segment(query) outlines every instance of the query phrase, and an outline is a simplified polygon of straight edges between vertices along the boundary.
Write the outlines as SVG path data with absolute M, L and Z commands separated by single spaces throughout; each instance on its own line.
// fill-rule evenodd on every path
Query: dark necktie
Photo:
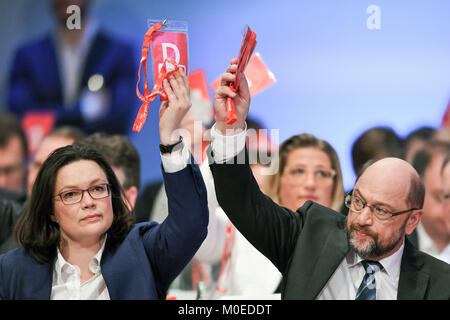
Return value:
M 382 265 L 378 262 L 374 261 L 363 260 L 362 263 L 366 272 L 364 276 L 361 284 L 357 291 L 355 300 L 376 300 L 376 293 L 375 272 L 379 271 L 383 269 Z

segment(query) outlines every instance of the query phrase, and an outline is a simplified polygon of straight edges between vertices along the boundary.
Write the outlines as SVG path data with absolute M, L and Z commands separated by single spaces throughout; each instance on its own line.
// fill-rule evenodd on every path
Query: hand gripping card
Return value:
M 248 26 L 244 26 L 244 34 L 238 56 L 236 76 L 234 83 L 230 84 L 230 87 L 235 93 L 238 89 L 240 78 L 245 69 L 257 43 L 256 40 L 256 33 L 251 30 Z M 235 112 L 234 102 L 231 98 L 227 98 L 227 118 L 226 122 L 228 125 L 232 124 L 237 120 L 237 116 Z
M 145 35 L 142 47 L 142 54 L 140 62 L 136 92 L 139 99 L 143 102 L 140 108 L 132 129 L 135 132 L 139 132 L 143 126 L 148 116 L 149 104 L 155 99 L 157 95 L 160 95 L 160 101 L 166 101 L 167 97 L 162 84 L 164 80 L 181 67 L 187 75 L 188 69 L 188 51 L 187 22 L 165 20 L 161 22 L 157 20 L 149 20 L 148 21 L 149 28 Z M 150 53 L 153 61 L 153 65 L 154 85 L 150 94 L 147 76 L 147 60 Z M 144 87 L 144 96 L 139 90 L 141 64 L 143 69 L 145 78 Z

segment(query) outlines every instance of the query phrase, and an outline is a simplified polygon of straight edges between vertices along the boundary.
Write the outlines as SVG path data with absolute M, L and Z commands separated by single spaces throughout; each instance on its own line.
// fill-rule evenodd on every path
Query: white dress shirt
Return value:
M 348 299 L 353 300 L 365 274 L 365 270 L 361 263 L 362 259 L 351 250 L 343 260 L 322 290 L 316 299 L 322 300 L 329 299 Z M 401 247 L 392 255 L 379 261 L 384 268 L 379 272 L 375 272 L 375 276 L 377 292 L 377 300 L 397 299 L 397 295 L 399 275 L 401 260 L 404 248 L 404 242 Z M 222 135 L 216 130 L 214 125 L 211 130 L 213 156 L 216 163 L 223 163 L 233 158 L 241 151 L 245 148 L 246 127 L 243 131 L 233 135 L 226 136 Z
M 363 259 L 356 254 L 352 249 L 340 264 L 317 297 L 318 300 L 354 300 L 358 289 L 362 281 L 365 274 L 365 270 L 361 262 Z M 382 270 L 374 274 L 376 286 L 376 300 L 397 300 L 397 294 L 401 260 L 404 248 L 404 242 L 401 247 L 394 254 L 379 261 L 383 268 Z
M 64 105 L 68 107 L 72 106 L 77 100 L 79 95 L 79 87 L 88 53 L 94 38 L 98 30 L 98 26 L 94 21 L 90 21 L 81 27 L 85 29 L 80 40 L 77 44 L 73 45 L 65 38 L 64 33 L 68 30 L 57 30 L 55 37 L 55 43 L 61 79 Z
M 101 268 L 100 264 L 106 241 L 107 234 L 101 248 L 90 262 L 89 267 L 94 276 L 84 283 L 81 284 L 79 267 L 70 264 L 64 259 L 58 248 L 57 258 L 54 265 L 51 295 L 50 300 L 110 300 L 109 292 L 101 272 Z M 185 145 L 181 152 L 175 152 L 174 154 L 165 156 L 161 155 L 163 168 L 166 173 L 173 173 L 185 168 L 190 158 L 190 153 Z
M 416 228 L 417 232 L 419 250 L 445 262 L 450 263 L 450 244 L 440 252 L 438 248 L 433 241 L 429 236 L 425 230 L 421 222 L 420 221 Z
M 90 263 L 89 266 L 90 271 L 94 274 L 94 276 L 81 285 L 80 276 L 80 268 L 69 263 L 64 259 L 58 247 L 57 253 L 58 252 L 53 271 L 53 279 L 51 295 L 51 300 L 109 300 L 110 296 L 101 272 L 100 263 L 106 241 L 107 235 L 106 235 L 101 248 L 93 258 Z
M 444 250 L 436 257 L 439 259 L 446 262 L 446 263 L 450 264 L 450 244 L 444 248 Z

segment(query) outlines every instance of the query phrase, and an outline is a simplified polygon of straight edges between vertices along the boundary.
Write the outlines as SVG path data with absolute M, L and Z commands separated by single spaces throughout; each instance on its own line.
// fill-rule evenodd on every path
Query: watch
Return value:
M 171 153 L 178 150 L 182 149 L 184 146 L 183 140 L 182 136 L 180 136 L 180 140 L 174 144 L 168 145 L 164 145 L 160 144 L 159 146 L 161 154 L 166 154 Z

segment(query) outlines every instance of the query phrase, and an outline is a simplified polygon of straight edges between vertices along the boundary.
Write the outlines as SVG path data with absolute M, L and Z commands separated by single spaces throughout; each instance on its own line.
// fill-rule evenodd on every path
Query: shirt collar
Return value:
M 401 260 L 403 254 L 405 242 L 403 241 L 401 247 L 395 252 L 391 255 L 387 257 L 380 260 L 379 262 L 383 267 L 386 272 L 390 278 L 397 278 L 400 270 Z M 350 250 L 346 257 L 347 263 L 350 269 L 361 263 L 364 259 L 360 257 L 357 253 L 352 250 Z
M 106 233 L 104 238 L 103 243 L 100 249 L 96 254 L 91 261 L 89 265 L 90 270 L 95 274 L 100 271 L 100 264 L 103 252 L 105 247 L 106 241 L 108 235 Z M 65 260 L 60 251 L 58 247 L 57 250 L 57 258 L 55 262 L 55 270 L 59 275 L 63 274 L 63 268 L 66 269 L 68 265 L 69 267 L 73 267 L 72 265 Z
M 423 226 L 421 222 L 420 221 L 416 228 L 419 246 L 420 251 L 422 251 L 429 254 L 433 256 L 435 256 L 439 254 L 439 252 L 436 246 L 433 241 L 428 235 Z

